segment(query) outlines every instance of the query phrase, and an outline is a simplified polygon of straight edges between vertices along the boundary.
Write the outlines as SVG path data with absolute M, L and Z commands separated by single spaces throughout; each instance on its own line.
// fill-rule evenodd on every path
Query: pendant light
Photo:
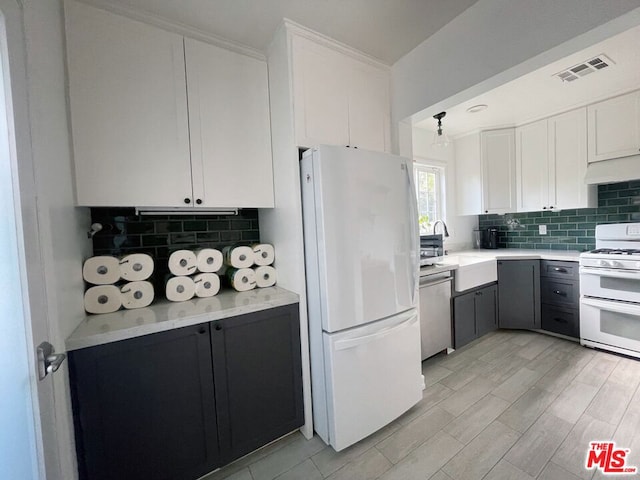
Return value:
M 442 124 L 442 118 L 446 117 L 446 112 L 442 112 L 437 114 L 432 117 L 438 120 L 437 128 L 437 130 L 434 134 L 432 145 L 439 147 L 444 147 L 448 146 L 450 142 L 449 138 L 447 134 L 443 133 Z

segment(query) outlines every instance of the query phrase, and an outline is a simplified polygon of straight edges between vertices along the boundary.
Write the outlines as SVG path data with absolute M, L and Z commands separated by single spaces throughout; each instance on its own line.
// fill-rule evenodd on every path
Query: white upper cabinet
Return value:
M 193 181 L 193 189 L 196 206 L 216 208 L 232 207 L 273 207 L 273 188 L 267 68 L 266 62 L 248 56 L 239 54 L 200 41 L 185 38 L 185 51 Z
M 587 167 L 587 109 L 584 107 L 555 116 L 548 119 L 549 144 L 549 196 L 548 205 L 550 209 L 557 210 L 575 208 L 585 208 L 597 206 L 597 186 L 585 184 L 585 178 Z
M 537 211 L 549 208 L 549 168 L 547 119 L 545 119 L 537 122 L 516 128 L 516 171 L 517 193 L 517 211 Z
M 482 213 L 489 213 L 502 214 L 516 211 L 516 183 L 515 160 L 515 128 L 510 128 L 496 130 L 484 131 L 480 133 L 483 186 L 483 200 Z
M 349 145 L 375 151 L 390 151 L 390 105 L 388 72 L 379 69 L 363 63 L 354 61 L 353 67 L 350 71 L 349 88 Z
M 640 154 L 640 90 L 613 98 L 588 106 L 588 161 L 593 162 Z
M 94 206 L 181 207 L 223 208 L 272 207 L 274 203 L 271 154 L 268 83 L 266 61 L 191 39 L 80 3 L 68 0 L 65 5 L 70 104 L 78 205 Z
M 516 128 L 517 188 L 517 212 L 548 210 L 556 211 L 564 209 L 594 207 L 596 200 L 596 188 L 585 184 L 585 177 L 587 166 L 587 139 L 586 108 L 581 108 Z
M 325 39 L 322 44 L 302 35 L 294 34 L 292 38 L 293 84 L 295 135 L 297 146 L 310 147 L 320 144 L 343 145 L 379 151 L 390 151 L 390 116 L 389 73 L 387 69 L 359 60 L 353 56 L 332 48 Z
M 76 2 L 66 2 L 65 7 L 71 119 L 78 205 L 97 206 L 157 206 L 182 205 L 185 198 L 192 198 L 183 40 L 180 36 Z
M 315 43 L 308 39 L 295 36 L 293 40 L 294 84 L 294 110 L 296 138 L 298 145 L 309 147 L 320 144 L 349 145 L 349 94 L 347 86 L 348 76 L 346 69 L 346 59 L 339 53 L 331 49 Z
M 457 208 L 457 215 L 476 215 L 484 213 L 482 206 L 483 200 L 482 171 L 482 167 L 480 151 L 480 135 L 476 133 L 459 138 L 455 140 L 456 180 Z

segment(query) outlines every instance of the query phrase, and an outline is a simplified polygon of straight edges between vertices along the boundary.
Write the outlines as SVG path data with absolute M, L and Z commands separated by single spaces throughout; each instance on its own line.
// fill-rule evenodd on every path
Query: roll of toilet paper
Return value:
M 187 250 L 177 250 L 171 254 L 168 260 L 168 266 L 171 273 L 178 276 L 184 276 L 194 274 L 197 268 L 197 262 L 196 255 L 194 252 Z
M 211 297 L 215 295 L 219 292 L 220 288 L 220 280 L 217 274 L 213 273 L 202 273 L 194 275 L 192 278 L 195 284 L 195 295 L 198 297 Z
M 216 249 L 208 248 L 196 250 L 196 260 L 197 268 L 200 272 L 211 273 L 217 272 L 223 266 L 223 259 L 222 252 Z
M 240 292 L 248 291 L 256 287 L 256 281 L 255 272 L 249 268 L 229 268 L 226 272 L 226 277 L 231 287 Z
M 174 302 L 180 302 L 190 300 L 195 294 L 196 286 L 192 278 L 184 276 L 171 277 L 167 282 L 165 291 L 167 299 Z
M 119 262 L 121 278 L 130 282 L 147 280 L 153 273 L 154 269 L 154 260 L 149 254 L 136 253 L 123 256 Z
M 273 264 L 275 257 L 275 252 L 274 247 L 270 244 L 263 243 L 257 244 L 250 245 L 254 253 L 254 264 L 261 266 L 265 266 Z
M 230 266 L 238 269 L 252 267 L 254 260 L 254 254 L 252 248 L 248 246 L 228 246 L 223 248 L 224 263 Z
M 275 268 L 271 266 L 261 266 L 254 268 L 256 279 L 256 283 L 257 287 L 261 288 L 270 287 L 275 285 L 277 280 L 277 276 Z
M 86 282 L 96 285 L 107 285 L 116 283 L 120 278 L 119 260 L 115 257 L 111 256 L 95 256 L 85 260 L 83 267 L 83 277 Z
M 154 289 L 152 284 L 147 281 L 136 281 L 132 282 L 129 282 L 120 287 L 122 303 L 123 307 L 127 309 L 133 309 L 146 307 L 150 305 L 154 298 Z
M 113 285 L 100 285 L 89 288 L 84 295 L 84 305 L 85 309 L 88 313 L 97 314 L 111 313 L 120 309 L 122 305 L 121 294 L 120 289 Z

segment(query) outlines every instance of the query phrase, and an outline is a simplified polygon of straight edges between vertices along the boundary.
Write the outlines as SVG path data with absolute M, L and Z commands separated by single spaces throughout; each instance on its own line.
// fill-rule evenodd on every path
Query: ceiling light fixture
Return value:
M 438 127 L 433 139 L 432 145 L 439 147 L 446 147 L 450 142 L 447 134 L 443 133 L 442 124 L 442 118 L 446 117 L 446 112 L 442 112 L 433 116 L 438 122 L 437 127 Z
M 484 104 L 480 104 L 469 107 L 466 111 L 469 113 L 477 113 L 482 111 L 488 108 L 488 105 Z

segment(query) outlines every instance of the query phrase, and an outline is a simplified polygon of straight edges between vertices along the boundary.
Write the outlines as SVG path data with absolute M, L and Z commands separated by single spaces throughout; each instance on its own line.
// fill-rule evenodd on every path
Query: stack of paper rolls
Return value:
M 251 245 L 254 255 L 254 262 L 256 266 L 254 269 L 257 287 L 262 288 L 270 287 L 275 285 L 277 280 L 277 276 L 275 268 L 272 265 L 275 259 L 275 249 L 271 244 L 261 243 Z
M 210 297 L 216 295 L 220 288 L 220 280 L 216 272 L 223 266 L 223 255 L 219 250 L 211 248 L 204 248 L 196 251 L 186 250 L 175 250 L 170 256 L 168 262 L 169 271 L 173 274 L 166 281 L 165 293 L 168 300 L 175 302 L 185 302 L 195 297 Z
M 84 295 L 84 306 L 86 311 L 93 314 L 112 313 L 123 307 L 127 309 L 134 309 L 146 307 L 151 304 L 154 298 L 154 292 L 153 285 L 147 280 L 154 272 L 154 261 L 150 255 L 134 253 L 119 258 L 107 255 L 91 257 L 83 263 L 83 278 L 89 284 L 94 285 L 87 289 Z
M 259 243 L 248 246 L 228 246 L 223 249 L 223 253 L 225 268 L 218 273 L 225 278 L 227 284 L 236 290 L 242 292 L 250 290 L 256 287 L 269 287 L 275 285 L 277 277 L 275 269 L 271 266 L 275 259 L 275 251 L 272 245 L 264 243 Z

